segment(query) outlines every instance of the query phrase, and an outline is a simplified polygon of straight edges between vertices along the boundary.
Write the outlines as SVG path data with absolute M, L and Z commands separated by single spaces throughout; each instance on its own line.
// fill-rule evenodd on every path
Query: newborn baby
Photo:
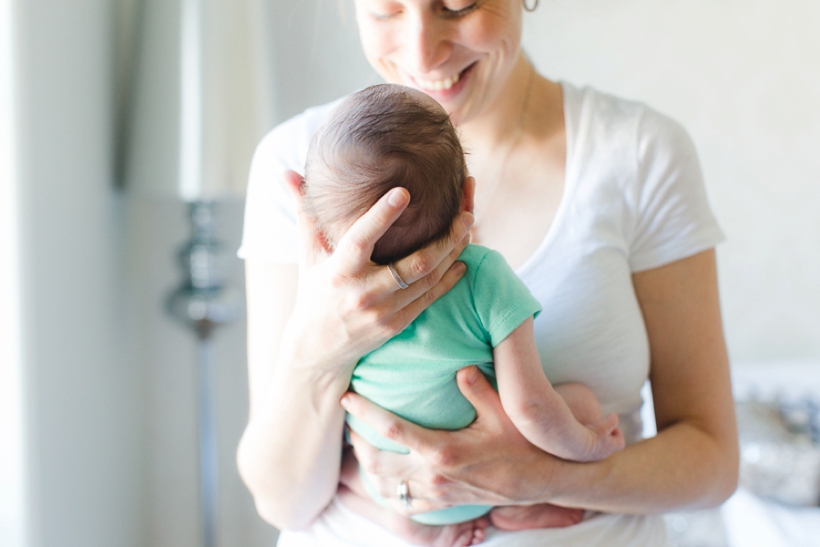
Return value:
M 475 410 L 457 388 L 456 371 L 475 364 L 497 388 L 506 413 L 525 438 L 543 450 L 564 459 L 579 461 L 601 460 L 625 445 L 614 414 L 604 417 L 595 397 L 582 384 L 551 385 L 545 376 L 534 341 L 533 318 L 542 308 L 498 252 L 476 245 L 469 245 L 458 258 L 468 266 L 463 278 L 398 335 L 360 360 L 353 371 L 351 389 L 399 416 L 427 428 L 453 430 L 467 427 L 476 417 Z M 412 197 L 406 210 L 375 245 L 371 260 L 385 266 L 449 235 L 450 225 L 459 211 L 472 209 L 474 182 L 468 175 L 464 155 L 455 130 L 442 106 L 420 91 L 387 83 L 370 87 L 346 97 L 318 130 L 308 150 L 302 208 L 322 232 L 328 252 L 352 224 L 391 188 L 404 187 Z M 412 515 L 412 521 L 392 512 L 361 475 L 361 487 L 342 491 L 343 502 L 354 511 L 373 519 L 415 544 L 452 546 L 481 542 L 491 506 L 460 506 Z M 505 515 L 506 528 L 520 529 L 542 526 L 537 507 L 511 508 Z M 407 449 L 379 435 L 364 423 L 348 415 L 349 427 L 379 449 L 407 453 Z M 355 490 L 368 491 L 373 499 L 355 495 Z

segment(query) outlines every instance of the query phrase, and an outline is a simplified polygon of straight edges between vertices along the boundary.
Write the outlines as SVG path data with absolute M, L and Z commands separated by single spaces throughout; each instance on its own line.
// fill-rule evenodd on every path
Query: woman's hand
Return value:
M 288 171 L 284 179 L 297 202 L 298 222 L 302 244 L 300 256 L 299 280 L 295 308 L 288 325 L 286 339 L 300 346 L 293 349 L 299 361 L 306 364 L 340 368 L 343 376 L 349 374 L 358 359 L 400 332 L 434 301 L 455 285 L 465 271 L 465 265 L 455 261 L 469 242 L 469 231 L 474 219 L 470 213 L 462 213 L 454 222 L 452 236 L 394 263 L 397 273 L 409 286 L 402 291 L 386 266 L 375 265 L 370 259 L 375 243 L 401 215 L 409 203 L 410 196 L 404 188 L 395 188 L 384 196 L 349 228 L 331 254 L 321 233 L 310 219 L 301 213 L 302 186 L 303 180 L 296 172 Z
M 544 487 L 561 462 L 532 445 L 519 433 L 504 411 L 497 393 L 476 367 L 468 367 L 458 372 L 457 379 L 460 390 L 476 409 L 477 419 L 468 427 L 458 431 L 429 430 L 403 420 L 354 393 L 345 394 L 341 402 L 347 411 L 370 425 L 387 438 L 409 448 L 412 453 L 404 455 L 378 450 L 351 431 L 351 438 L 357 458 L 374 486 L 384 498 L 388 499 L 396 511 L 407 512 L 397 500 L 398 483 L 407 480 L 412 498 L 413 513 L 434 510 L 458 504 L 526 505 L 543 502 L 546 493 Z M 530 479 L 534 476 L 540 477 L 536 483 Z

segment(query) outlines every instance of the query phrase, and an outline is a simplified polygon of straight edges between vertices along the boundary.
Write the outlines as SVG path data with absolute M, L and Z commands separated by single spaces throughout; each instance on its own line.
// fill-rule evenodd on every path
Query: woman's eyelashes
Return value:
M 454 19 L 463 17 L 475 11 L 479 6 L 480 2 L 476 1 L 462 7 L 454 6 L 442 5 L 441 12 L 444 17 Z
M 449 2 L 434 2 L 434 9 L 442 17 L 446 19 L 457 19 L 465 16 L 475 11 L 482 2 L 479 0 L 471 2 L 453 0 Z M 400 3 L 392 2 L 377 2 L 372 2 L 368 11 L 373 18 L 379 21 L 385 21 L 393 18 L 403 13 L 404 7 Z
M 376 20 L 380 21 L 387 20 L 401 13 L 402 11 L 402 5 L 397 2 L 376 0 L 365 3 L 367 7 L 367 12 Z

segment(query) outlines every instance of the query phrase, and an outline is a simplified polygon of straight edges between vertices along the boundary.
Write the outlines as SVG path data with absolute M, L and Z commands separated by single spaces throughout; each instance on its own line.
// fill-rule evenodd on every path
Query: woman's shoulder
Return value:
M 262 152 L 266 153 L 281 154 L 288 152 L 294 153 L 303 157 L 305 156 L 311 139 L 321 124 L 345 97 L 343 97 L 329 103 L 311 107 L 279 124 L 266 134 L 257 147 L 257 153 Z
M 671 117 L 656 110 L 645 103 L 620 97 L 588 86 L 580 88 L 567 83 L 562 83 L 565 99 L 565 107 L 568 129 L 586 138 L 591 138 L 599 144 L 632 145 L 638 148 L 634 151 L 639 155 L 648 147 L 658 146 L 675 151 L 691 149 L 691 139 L 683 126 Z

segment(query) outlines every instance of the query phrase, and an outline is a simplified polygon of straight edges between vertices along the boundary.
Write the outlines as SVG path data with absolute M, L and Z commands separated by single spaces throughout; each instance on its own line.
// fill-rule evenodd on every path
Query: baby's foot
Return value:
M 369 497 L 358 494 L 347 486 L 340 485 L 338 492 L 339 497 L 344 505 L 353 511 L 377 523 L 411 544 L 432 547 L 466 547 L 479 544 L 485 539 L 485 530 L 490 525 L 489 520 L 485 517 L 462 523 L 440 526 L 431 526 L 418 523 L 389 509 L 379 505 Z
M 409 543 L 416 545 L 420 545 L 432 547 L 466 547 L 479 544 L 485 540 L 485 531 L 489 524 L 488 518 L 484 517 L 466 522 L 440 526 L 431 526 L 418 523 L 410 519 L 394 513 L 394 520 L 388 528 L 393 532 Z
M 585 510 L 560 507 L 549 504 L 538 504 L 530 506 L 511 506 L 497 507 L 492 510 L 489 517 L 493 525 L 498 529 L 510 531 L 544 528 L 553 528 L 570 526 L 580 522 Z
M 587 457 L 580 461 L 595 461 L 603 459 L 615 452 L 622 450 L 625 445 L 625 440 L 618 426 L 618 416 L 615 414 L 610 414 L 596 423 L 586 426 L 593 432 L 595 440 L 594 444 L 588 452 Z

